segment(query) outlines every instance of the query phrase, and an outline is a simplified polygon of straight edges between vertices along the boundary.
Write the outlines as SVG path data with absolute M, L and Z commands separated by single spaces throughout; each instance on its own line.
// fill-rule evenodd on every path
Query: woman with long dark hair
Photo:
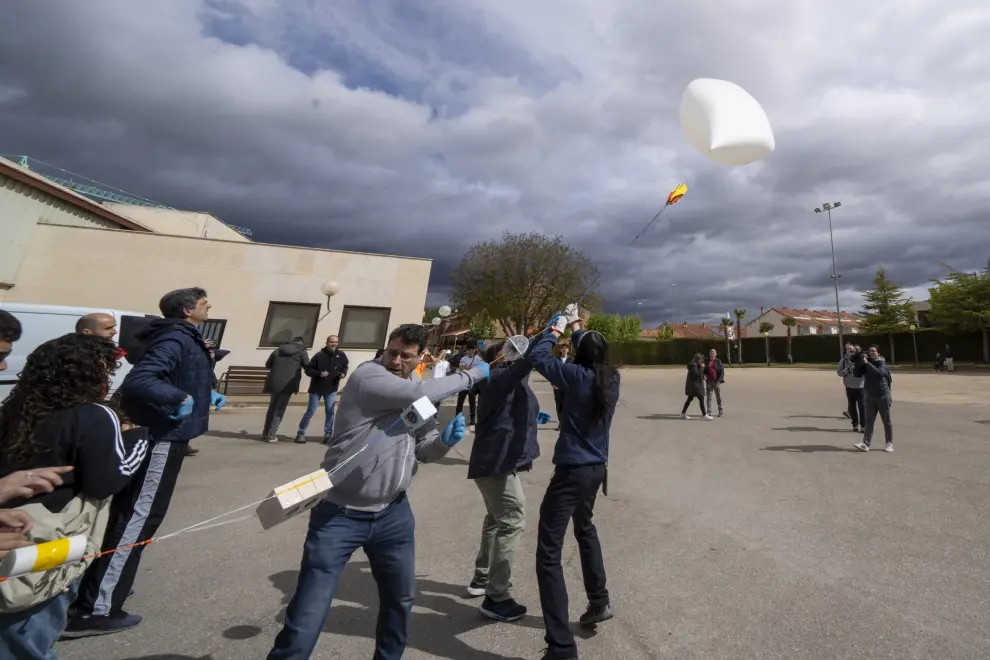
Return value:
M 487 348 L 483 360 L 492 366 L 488 379 L 479 383 L 477 421 L 467 476 L 474 481 L 482 496 L 486 510 L 473 579 L 468 587 L 468 594 L 473 597 L 486 596 L 479 609 L 482 616 L 499 621 L 515 621 L 527 614 L 527 608 L 511 597 L 511 570 L 515 551 L 525 527 L 525 503 L 521 474 L 532 469 L 533 461 L 541 454 L 537 437 L 539 404 L 527 381 L 533 366 L 524 359 L 507 359 L 503 350 L 504 342 Z M 511 351 L 507 354 L 520 358 L 518 352 Z
M 687 367 L 687 372 L 685 386 L 685 390 L 686 400 L 682 408 L 681 418 L 686 419 L 690 419 L 687 413 L 689 407 L 693 400 L 697 398 L 702 414 L 702 419 L 707 420 L 713 419 L 705 407 L 705 394 L 706 390 L 705 379 L 705 364 L 704 359 L 700 353 L 696 353 Z
M 533 367 L 564 395 L 560 434 L 554 449 L 553 461 L 555 469 L 541 506 L 538 528 L 536 571 L 546 631 L 547 650 L 544 660 L 570 660 L 578 657 L 574 637 L 569 628 L 568 598 L 561 561 L 562 547 L 569 522 L 573 519 L 586 593 L 589 603 L 579 622 L 586 627 L 613 618 L 600 542 L 592 519 L 597 493 L 606 481 L 610 427 L 619 396 L 620 380 L 618 370 L 608 363 L 608 343 L 599 332 L 583 332 L 577 306 L 572 303 L 548 330 L 534 340 L 526 357 Z M 572 330 L 573 362 L 564 363 L 552 354 L 552 350 L 568 325 Z
M 22 470 L 30 471 L 59 466 L 73 466 L 50 491 L 27 499 L 12 500 L 6 505 L 28 513 L 35 522 L 27 536 L 31 543 L 41 543 L 66 536 L 85 535 L 88 539 L 86 557 L 99 552 L 111 497 L 125 486 L 144 459 L 147 449 L 147 429 L 130 426 L 111 402 L 106 401 L 112 376 L 118 366 L 116 347 L 111 341 L 93 336 L 71 334 L 43 343 L 28 358 L 16 384 L 0 409 L 0 477 Z M 0 583 L 0 658 L 54 660 L 53 647 L 64 629 L 69 605 L 88 562 L 82 562 Z

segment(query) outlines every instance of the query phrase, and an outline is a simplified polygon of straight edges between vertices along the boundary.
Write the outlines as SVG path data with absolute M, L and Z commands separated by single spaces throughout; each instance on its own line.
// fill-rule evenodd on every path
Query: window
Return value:
M 339 337 L 341 348 L 370 349 L 384 348 L 390 316 L 391 308 L 346 306 L 343 309 Z
M 214 344 L 214 348 L 220 348 L 227 320 L 223 319 L 211 319 L 200 325 L 200 330 L 204 340 L 212 340 Z
M 259 345 L 263 347 L 276 347 L 286 343 L 297 337 L 302 337 L 307 348 L 313 348 L 316 329 L 321 309 L 321 304 L 281 302 L 270 302 L 268 311 Z

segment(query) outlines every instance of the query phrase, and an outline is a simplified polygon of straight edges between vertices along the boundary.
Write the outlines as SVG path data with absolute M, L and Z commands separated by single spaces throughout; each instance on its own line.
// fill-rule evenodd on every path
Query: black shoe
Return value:
M 331 442 L 331 436 L 325 436 L 323 439 L 323 444 L 329 446 Z
M 295 436 L 294 442 L 297 444 L 306 444 L 307 442 L 305 436 L 305 435 L 300 433 Z
M 568 653 L 561 655 L 560 652 L 552 652 L 549 648 L 544 651 L 544 655 L 541 656 L 541 660 L 578 660 L 576 653 Z
M 584 614 L 580 617 L 579 622 L 581 626 L 589 627 L 613 618 L 613 609 L 610 602 L 600 606 L 589 604 Z
M 849 412 L 848 411 L 844 411 L 843 410 L 842 415 L 847 418 L 851 418 L 851 416 Z
M 191 446 L 187 444 L 187 446 L 185 452 L 185 456 L 189 457 L 190 456 L 194 456 L 198 454 L 200 450 L 192 447 Z
M 487 581 L 482 581 L 477 579 L 473 579 L 467 588 L 467 592 L 470 597 L 478 597 L 486 595 L 487 587 Z
M 526 607 L 520 604 L 510 597 L 507 601 L 496 602 L 487 596 L 479 609 L 480 613 L 487 618 L 498 621 L 506 622 L 510 622 L 518 620 L 525 616 L 528 611 Z
M 122 610 L 107 616 L 83 615 L 78 614 L 68 619 L 66 627 L 60 639 L 74 639 L 118 633 L 134 628 L 142 622 L 143 616 L 130 614 Z

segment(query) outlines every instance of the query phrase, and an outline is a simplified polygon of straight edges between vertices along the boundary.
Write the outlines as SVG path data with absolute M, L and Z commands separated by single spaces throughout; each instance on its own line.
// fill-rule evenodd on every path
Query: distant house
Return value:
M 711 339 L 715 338 L 724 340 L 725 338 L 721 324 L 711 324 L 703 323 L 699 324 L 681 323 L 673 327 L 674 339 Z M 655 340 L 659 332 L 657 328 L 643 330 L 640 338 L 643 340 Z M 735 340 L 735 323 L 729 329 L 729 340 Z M 741 327 L 743 337 L 747 337 L 747 330 L 745 326 Z
M 933 321 L 931 313 L 930 300 L 924 300 L 926 301 L 915 302 L 914 305 L 915 314 L 914 321 L 918 327 L 927 328 L 933 327 L 935 324 Z
M 775 337 L 782 337 L 787 335 L 787 328 L 783 323 L 784 317 L 791 317 L 795 319 L 796 325 L 792 330 L 792 335 L 798 336 L 811 335 L 838 335 L 840 323 L 844 334 L 858 334 L 860 323 L 862 319 L 860 315 L 842 311 L 841 319 L 834 311 L 782 308 L 773 307 L 764 311 L 757 317 L 748 322 L 744 327 L 749 330 L 750 336 L 758 336 L 760 324 L 764 322 L 772 323 L 773 327 L 769 335 Z

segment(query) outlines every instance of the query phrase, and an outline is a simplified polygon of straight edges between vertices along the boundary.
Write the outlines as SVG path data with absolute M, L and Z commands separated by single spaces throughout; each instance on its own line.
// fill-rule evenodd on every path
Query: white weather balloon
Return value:
M 451 309 L 450 307 L 445 305 L 446 306 L 441 306 L 438 311 L 439 315 L 442 317 L 446 317 L 450 315 L 451 313 Z
M 434 317 L 431 322 L 433 326 L 438 326 L 442 322 L 440 317 Z
M 715 79 L 696 79 L 687 86 L 680 105 L 680 120 L 682 129 L 689 143 L 702 154 L 719 163 L 734 166 L 745 165 L 763 159 L 775 150 L 775 138 L 767 115 L 758 102 L 745 90 L 734 83 Z

